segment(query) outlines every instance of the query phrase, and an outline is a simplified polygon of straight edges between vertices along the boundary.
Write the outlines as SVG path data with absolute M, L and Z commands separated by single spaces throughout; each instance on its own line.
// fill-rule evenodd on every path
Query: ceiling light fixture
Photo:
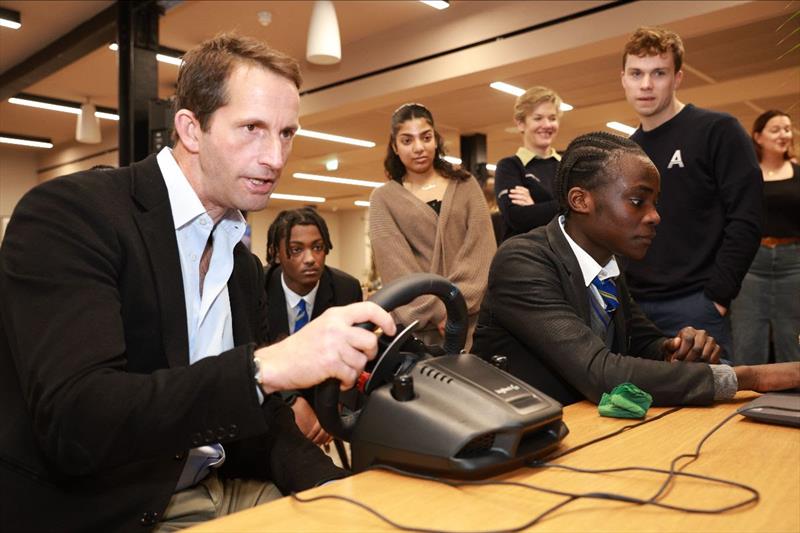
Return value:
M 85 103 L 81 105 L 80 112 L 77 118 L 75 140 L 81 143 L 90 144 L 96 144 L 101 142 L 101 133 L 99 119 L 96 115 L 96 107 L 88 99 Z
M 354 200 L 354 205 L 361 207 L 370 207 L 370 202 L 368 201 L 360 200 L 356 200 L 355 202 Z
M 376 146 L 375 142 L 363 140 L 325 133 L 304 129 L 300 128 L 296 133 L 297 136 L 306 137 L 335 142 L 354 145 L 364 147 L 371 148 Z
M 15 30 L 21 28 L 21 16 L 19 11 L 9 9 L 0 7 L 0 26 Z
M 306 58 L 311 63 L 321 65 L 331 65 L 341 62 L 341 46 L 339 28 L 335 8 L 331 0 L 317 0 L 313 6 L 308 32 Z
M 446 9 L 450 6 L 449 1 L 445 0 L 418 0 L 422 3 L 434 8 L 438 10 L 442 10 Z
M 46 138 L 22 136 L 16 134 L 0 133 L 0 143 L 48 149 L 53 148 L 53 144 L 50 138 Z
M 156 60 L 160 62 L 169 64 L 177 66 L 181 66 L 183 62 L 182 58 L 174 55 L 170 55 L 161 53 L 156 53 Z M 116 52 L 118 51 L 118 43 L 112 43 L 109 45 L 109 49 Z
M 383 186 L 386 182 L 378 182 L 363 180 L 330 176 L 319 175 L 300 172 L 295 172 L 293 175 L 294 178 L 308 180 L 339 184 L 376 188 Z
M 20 93 L 19 95 L 9 98 L 8 102 L 13 104 L 67 113 L 77 115 L 81 115 L 81 104 L 64 100 L 37 96 L 24 93 Z M 118 121 L 119 117 L 113 109 L 100 107 L 95 113 L 97 117 L 102 119 Z
M 320 203 L 324 203 L 327 199 L 323 197 L 300 195 L 287 194 L 275 193 L 271 194 L 271 198 L 275 199 L 284 200 L 298 201 Z
M 268 26 L 272 21 L 272 14 L 268 11 L 265 10 L 257 12 L 257 19 L 260 25 L 264 27 Z
M 624 133 L 629 136 L 633 134 L 637 129 L 633 127 L 616 121 L 613 121 L 606 123 L 606 126 L 611 129 Z
M 325 167 L 327 171 L 334 171 L 338 170 L 339 166 L 339 162 L 337 158 L 333 158 L 328 160 L 325 162 Z
M 504 82 L 492 82 L 489 86 L 494 89 L 509 94 L 516 96 L 521 96 L 526 91 L 523 89 Z
M 496 90 L 509 94 L 519 97 L 527 91 L 522 88 L 503 82 L 490 82 L 490 87 Z M 573 106 L 567 103 L 562 101 L 559 107 L 560 111 L 564 112 L 573 110 L 575 108 Z

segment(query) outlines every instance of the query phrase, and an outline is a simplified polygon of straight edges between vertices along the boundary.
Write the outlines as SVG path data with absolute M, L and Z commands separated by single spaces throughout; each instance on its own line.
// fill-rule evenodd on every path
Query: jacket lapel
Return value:
M 333 280 L 329 268 L 324 266 L 315 301 L 311 319 L 313 320 L 326 310 L 334 305 L 334 293 Z
M 557 215 L 546 227 L 546 232 L 551 248 L 557 256 L 561 259 L 562 265 L 567 272 L 569 276 L 570 283 L 565 288 L 566 295 L 586 324 L 591 327 L 591 320 L 588 296 L 581 269 L 573 252 L 562 232 L 559 225 L 559 218 Z
M 185 301 L 178 248 L 171 209 L 167 190 L 155 156 L 150 156 L 143 161 L 132 166 L 131 195 L 140 209 L 133 215 L 142 237 L 142 243 L 148 254 L 160 312 L 162 340 L 169 367 L 184 366 L 189 364 L 187 322 L 185 308 Z
M 268 312 L 269 330 L 269 339 L 271 343 L 281 340 L 289 335 L 288 318 L 286 307 L 286 302 L 280 278 L 282 271 L 280 267 L 272 266 L 267 273 Z

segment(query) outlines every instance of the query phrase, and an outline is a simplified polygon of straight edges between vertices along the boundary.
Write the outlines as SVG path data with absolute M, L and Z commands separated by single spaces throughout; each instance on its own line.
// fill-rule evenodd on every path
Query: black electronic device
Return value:
M 467 311 L 463 296 L 457 288 L 443 277 L 430 274 L 416 274 L 393 281 L 369 299 L 389 311 L 422 295 L 435 295 L 442 300 L 447 311 L 443 355 L 433 355 L 428 351 L 440 351 L 426 347 L 411 335 L 416 322 L 399 332 L 395 337 L 381 339 L 381 352 L 364 389 L 366 396 L 362 409 L 354 413 L 340 414 L 338 406 L 339 381 L 329 380 L 317 387 L 315 409 L 321 424 L 330 434 L 351 443 L 353 470 L 361 471 L 375 464 L 384 464 L 410 470 L 460 478 L 488 477 L 517 467 L 556 448 L 568 431 L 562 420 L 562 405 L 503 370 L 504 357 L 496 356 L 491 364 L 472 354 L 462 353 L 467 333 Z

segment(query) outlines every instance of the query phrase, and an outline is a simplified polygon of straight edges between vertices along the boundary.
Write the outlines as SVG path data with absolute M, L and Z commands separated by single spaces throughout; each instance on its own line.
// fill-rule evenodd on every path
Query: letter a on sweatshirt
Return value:
M 667 167 L 669 169 L 674 166 L 678 166 L 684 169 L 684 164 L 681 156 L 681 152 L 678 148 L 674 153 Z

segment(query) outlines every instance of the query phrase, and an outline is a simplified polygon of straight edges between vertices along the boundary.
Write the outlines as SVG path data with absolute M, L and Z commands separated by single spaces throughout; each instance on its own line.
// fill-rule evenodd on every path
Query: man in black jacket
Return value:
M 641 125 L 630 138 L 640 145 L 656 166 L 663 181 L 659 210 L 662 219 L 658 236 L 643 259 L 629 262 L 626 272 L 632 293 L 644 312 L 661 330 L 670 335 L 689 323 L 708 330 L 722 347 L 728 360 L 732 357 L 731 327 L 727 313 L 758 248 L 761 234 L 762 185 L 761 173 L 749 136 L 733 116 L 680 103 L 675 94 L 682 80 L 683 43 L 678 35 L 665 29 L 644 27 L 637 30 L 626 45 L 623 55 L 622 84 L 628 101 L 640 118 Z
M 481 307 L 472 350 L 486 359 L 496 354 L 508 357 L 508 371 L 564 404 L 587 399 L 597 403 L 603 394 L 624 382 L 631 382 L 651 394 L 655 405 L 702 405 L 731 397 L 739 390 L 776 390 L 800 386 L 800 363 L 735 367 L 719 364 L 719 346 L 705 331 L 684 326 L 675 336 L 665 336 L 644 316 L 629 294 L 617 261 L 623 258 L 642 259 L 653 241 L 660 218 L 655 206 L 661 186 L 657 170 L 635 142 L 602 131 L 575 138 L 564 153 L 556 178 L 555 191 L 562 214 L 545 226 L 509 239 L 500 247 L 491 266 L 487 291 Z
M 313 207 L 305 207 L 300 209 L 281 211 L 268 229 L 267 255 L 268 269 L 266 279 L 270 330 L 268 337 L 270 342 L 276 342 L 300 330 L 309 320 L 313 320 L 331 307 L 346 305 L 363 300 L 360 283 L 353 276 L 325 264 L 326 257 L 333 247 L 326 222 Z M 292 408 L 298 426 L 305 435 L 316 444 L 327 444 L 331 438 L 320 425 L 313 408 L 313 388 L 300 391 L 282 391 L 282 396 Z
M 266 299 L 261 262 L 239 242 L 245 227 L 240 210 L 263 210 L 285 164 L 298 123 L 300 74 L 297 62 L 255 40 L 223 34 L 186 53 L 178 78 L 175 122 L 176 146 L 123 169 L 87 171 L 49 181 L 31 190 L 17 205 L 0 250 L 0 522 L 7 531 L 118 531 L 173 530 L 345 475 L 298 431 L 289 409 L 274 392 L 309 387 L 331 377 L 350 387 L 377 349 L 375 335 L 352 325 L 366 320 L 394 332 L 392 317 L 370 302 L 332 309 L 287 340 L 266 347 Z

